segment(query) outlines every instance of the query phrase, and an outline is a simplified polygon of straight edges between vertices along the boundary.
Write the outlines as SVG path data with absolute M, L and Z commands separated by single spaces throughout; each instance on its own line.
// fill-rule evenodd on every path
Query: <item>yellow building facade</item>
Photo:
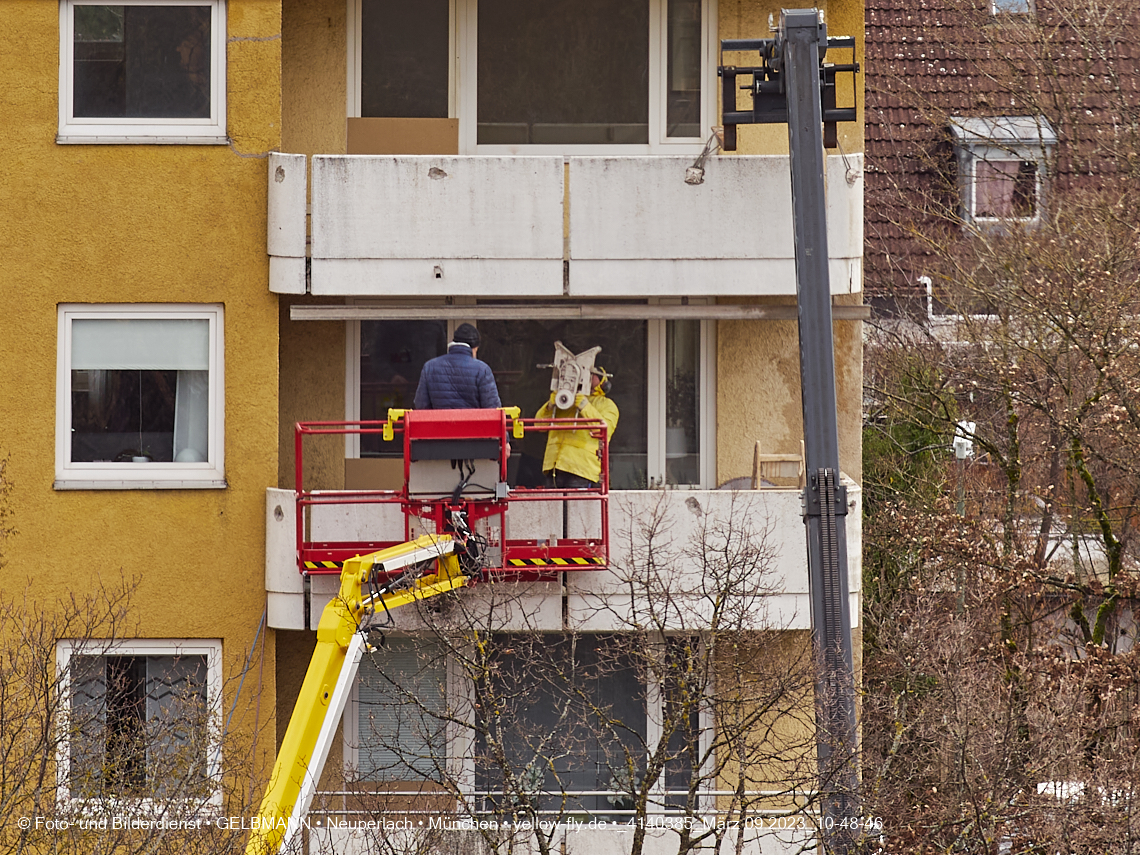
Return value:
M 548 394 L 549 371 L 535 373 L 560 335 L 577 350 L 599 344 L 623 418 L 615 435 L 613 492 L 628 530 L 664 495 L 688 537 L 695 507 L 732 517 L 732 491 L 762 480 L 758 453 L 797 457 L 802 434 L 785 126 L 741 127 L 739 153 L 708 156 L 699 188 L 682 180 L 720 122 L 719 39 L 764 37 L 780 5 L 762 0 L 600 0 L 585 7 L 478 0 L 436 0 L 411 7 L 388 0 L 63 0 L 6 2 L 4 107 L 12 148 L 0 169 L 0 202 L 11 237 L 2 290 L 13 303 L 0 344 L 9 371 L 0 423 L 15 534 L 1 543 L 3 595 L 52 605 L 60 593 L 91 597 L 104 586 L 129 588 L 130 613 L 113 640 L 58 637 L 54 654 L 72 716 L 114 703 L 147 724 L 152 694 L 174 687 L 204 711 L 208 802 L 240 812 L 253 806 L 302 679 L 319 613 L 336 588 L 331 577 L 298 572 L 294 423 L 380 418 L 409 399 L 423 361 L 443 351 L 461 321 L 478 324 L 504 402 L 532 414 Z M 861 121 L 843 127 L 827 166 L 841 463 L 855 503 L 847 521 L 854 607 L 858 607 L 862 256 Z M 769 520 L 780 549 L 772 611 L 787 638 L 804 637 L 808 614 L 798 490 L 756 490 L 748 513 Z M 613 604 L 614 578 L 568 574 L 562 584 L 524 591 L 532 631 L 601 639 L 624 628 L 597 615 Z M 116 755 L 115 727 L 92 712 L 92 726 L 60 753 L 58 803 L 73 804 L 85 781 L 99 792 L 154 785 L 145 760 L 101 766 L 85 754 Z M 335 437 L 306 448 L 305 489 L 392 488 L 391 451 L 367 439 Z M 326 811 L 371 755 L 360 737 L 367 704 L 356 689 L 323 780 Z M 394 537 L 349 514 L 302 522 L 306 537 L 359 542 Z M 862 5 L 854 0 L 822 3 L 831 35 L 854 35 L 862 58 Z M 474 743 L 449 734 L 445 760 L 474 792 Z M 542 478 L 530 439 L 518 447 L 511 477 L 524 487 Z M 416 648 L 418 635 L 404 626 L 392 641 L 396 659 Z M 551 88 L 569 67 L 582 74 L 563 92 Z M 312 846 L 365 845 L 317 835 Z M 134 701 L 111 698 L 125 679 Z
M 9 255 L 0 278 L 8 305 L 0 343 L 5 363 L 0 452 L 7 456 L 11 522 L 16 532 L 3 543 L 0 593 L 28 613 L 41 607 L 53 616 L 59 675 L 68 680 L 69 667 L 81 663 L 99 672 L 84 678 L 73 666 L 61 711 L 80 717 L 76 692 L 87 691 L 105 699 L 117 686 L 127 693 L 110 706 L 135 724 L 93 723 L 83 738 L 65 739 L 62 756 L 77 764 L 82 753 L 97 766 L 57 765 L 61 810 L 71 797 L 112 795 L 118 791 L 158 793 L 153 739 L 147 746 L 125 739 L 126 729 L 154 730 L 168 712 L 155 699 L 161 690 L 187 689 L 197 719 L 189 737 L 200 776 L 208 768 L 210 798 L 219 806 L 234 779 L 222 782 L 221 772 L 240 770 L 245 781 L 273 755 L 274 634 L 264 626 L 264 496 L 266 486 L 277 482 L 277 298 L 266 287 L 266 156 L 281 145 L 279 2 L 232 0 L 179 7 L 30 1 L 4 4 L 4 123 L 10 128 L 9 156 L 0 168 L 0 211 L 7 226 Z M 154 57 L 162 49 L 182 63 L 162 79 L 167 91 L 148 90 L 144 78 L 162 62 Z M 101 592 L 127 592 L 113 637 L 106 617 L 117 610 L 97 603 Z M 0 629 L 0 644 L 32 647 L 16 625 Z M 74 597 L 80 614 L 65 628 L 60 622 Z

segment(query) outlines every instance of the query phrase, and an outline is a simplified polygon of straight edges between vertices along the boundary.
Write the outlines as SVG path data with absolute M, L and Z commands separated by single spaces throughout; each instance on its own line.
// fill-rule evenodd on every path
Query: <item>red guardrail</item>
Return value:
M 307 574 L 338 574 L 344 560 L 411 540 L 425 531 L 446 532 L 454 496 L 409 494 L 408 477 L 411 465 L 403 416 L 389 421 L 330 421 L 297 423 L 295 433 L 296 547 L 299 572 Z M 535 487 L 507 487 L 460 498 L 471 528 L 488 539 L 488 571 L 533 579 L 553 579 L 561 571 L 602 569 L 609 564 L 608 512 L 609 462 L 607 427 L 603 421 L 586 419 L 520 419 L 507 411 L 502 411 L 502 446 L 520 435 L 566 430 L 586 430 L 598 441 L 601 475 L 598 487 L 574 489 Z M 404 483 L 400 490 L 330 490 L 306 489 L 304 482 L 304 444 L 308 437 L 354 434 L 404 437 Z M 362 504 L 399 506 L 403 519 L 403 531 L 376 531 L 376 536 L 350 540 L 318 541 L 305 536 L 312 530 L 314 509 Z M 513 538 L 505 535 L 510 507 L 533 502 L 558 502 L 564 506 L 562 538 L 551 532 L 547 537 Z M 568 537 L 565 529 L 569 506 L 589 502 L 597 505 L 598 536 Z M 500 473 L 504 480 L 507 470 L 505 455 L 500 453 Z

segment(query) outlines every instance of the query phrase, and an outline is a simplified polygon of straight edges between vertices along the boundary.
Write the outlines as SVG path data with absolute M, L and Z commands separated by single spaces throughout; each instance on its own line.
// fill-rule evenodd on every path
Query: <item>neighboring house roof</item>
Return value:
M 1140 4 L 1122 4 L 1093 17 L 1086 14 L 1093 0 L 1034 0 L 1032 14 L 992 13 L 990 0 L 866 0 L 866 143 L 865 280 L 869 299 L 892 295 L 919 296 L 918 278 L 932 272 L 938 249 L 962 237 L 954 147 L 983 143 L 1038 143 L 1043 147 L 1056 146 L 1049 163 L 1050 185 L 1065 187 L 1114 179 L 1123 171 L 1140 171 Z

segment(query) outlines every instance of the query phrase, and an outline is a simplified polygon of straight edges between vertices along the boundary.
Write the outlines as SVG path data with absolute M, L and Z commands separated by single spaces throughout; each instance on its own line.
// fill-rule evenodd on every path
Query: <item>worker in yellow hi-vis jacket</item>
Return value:
M 580 488 L 597 486 L 601 476 L 601 462 L 599 458 L 599 440 L 591 435 L 589 430 L 553 430 L 549 433 L 543 464 L 546 486 L 558 488 Z M 606 396 L 610 387 L 610 377 L 602 367 L 596 365 L 591 371 L 591 392 L 589 396 L 578 394 L 572 407 L 561 410 L 555 405 L 555 392 L 536 414 L 536 418 L 580 418 L 601 420 L 606 424 L 608 439 L 612 439 L 619 417 L 618 406 Z

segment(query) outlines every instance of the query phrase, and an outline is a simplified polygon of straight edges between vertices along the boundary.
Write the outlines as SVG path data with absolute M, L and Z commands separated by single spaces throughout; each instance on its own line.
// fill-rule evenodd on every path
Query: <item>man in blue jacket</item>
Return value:
M 478 330 L 470 323 L 463 323 L 457 328 L 445 354 L 428 361 L 422 370 L 414 402 L 415 409 L 458 409 L 499 408 L 501 404 L 494 376 L 489 366 L 475 357 L 481 340 Z

